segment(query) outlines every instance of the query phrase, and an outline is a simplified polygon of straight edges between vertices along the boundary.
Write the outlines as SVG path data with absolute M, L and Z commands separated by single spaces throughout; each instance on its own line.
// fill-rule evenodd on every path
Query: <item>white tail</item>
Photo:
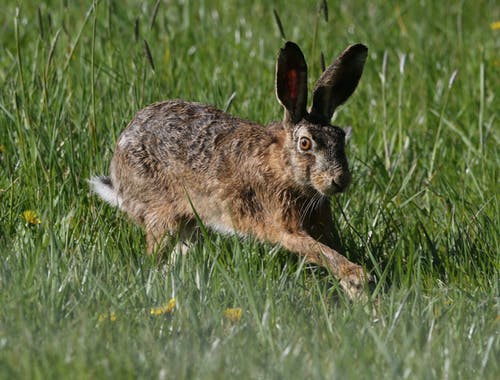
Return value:
M 92 191 L 99 195 L 102 199 L 111 205 L 117 207 L 121 207 L 122 200 L 117 194 L 109 177 L 101 176 L 93 177 L 88 181 Z

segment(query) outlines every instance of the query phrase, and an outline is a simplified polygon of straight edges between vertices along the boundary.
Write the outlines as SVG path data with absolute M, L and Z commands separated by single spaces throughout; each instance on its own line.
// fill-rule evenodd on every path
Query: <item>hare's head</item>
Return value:
M 367 54 L 367 48 L 361 44 L 352 45 L 345 50 L 332 65 L 325 70 L 315 85 L 313 93 L 313 102 L 310 111 L 306 111 L 307 99 L 307 66 L 303 55 L 299 47 L 292 42 L 287 42 L 280 52 L 277 63 L 276 84 L 276 91 L 278 99 L 285 109 L 284 125 L 287 135 L 287 141 L 294 178 L 299 185 L 312 188 L 324 195 L 344 191 L 350 182 L 351 177 L 345 153 L 345 140 L 346 134 L 342 128 L 331 125 L 330 121 L 337 106 L 346 101 L 356 88 L 362 73 Z

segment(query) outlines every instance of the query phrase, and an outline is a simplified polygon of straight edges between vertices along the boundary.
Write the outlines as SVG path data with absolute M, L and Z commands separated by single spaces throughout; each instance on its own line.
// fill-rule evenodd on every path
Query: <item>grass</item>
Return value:
M 328 2 L 328 23 L 318 11 L 321 2 L 240 2 L 206 1 L 196 2 L 80 1 L 53 1 L 43 3 L 6 1 L 0 14 L 0 284 L 0 378 L 206 378 L 356 378 L 495 379 L 500 371 L 499 218 L 499 55 L 500 31 L 489 25 L 500 19 L 500 8 L 496 1 L 414 2 Z M 362 41 L 371 49 L 360 86 L 351 100 L 339 110 L 334 119 L 336 124 L 353 126 L 354 135 L 348 150 L 354 178 L 350 191 L 334 199 L 334 213 L 350 257 L 363 264 L 379 278 L 378 304 L 349 303 L 327 271 L 305 265 L 277 247 L 215 235 L 166 267 L 146 255 L 143 232 L 122 215 L 89 194 L 86 178 L 107 172 L 117 136 L 138 109 L 157 100 L 179 97 L 217 105 L 239 116 L 264 123 L 281 118 L 281 111 L 274 97 L 274 56 L 283 42 L 272 11 L 279 13 L 286 37 L 300 43 L 309 62 L 311 86 L 320 73 L 320 52 L 330 61 L 348 44 Z M 174 297 L 175 308 L 157 316 L 150 309 L 166 305 Z M 241 309 L 241 319 L 224 316 L 228 308 Z

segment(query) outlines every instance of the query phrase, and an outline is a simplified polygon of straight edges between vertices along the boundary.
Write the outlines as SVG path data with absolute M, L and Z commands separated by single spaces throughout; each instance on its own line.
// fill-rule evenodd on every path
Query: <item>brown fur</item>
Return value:
M 182 240 L 189 241 L 196 228 L 195 211 L 206 226 L 216 231 L 254 237 L 260 240 L 278 244 L 311 262 L 328 267 L 351 297 L 359 295 L 368 276 L 360 266 L 350 262 L 342 255 L 338 240 L 334 234 L 329 197 L 332 193 L 345 190 L 351 179 L 344 151 L 344 130 L 329 124 L 334 108 L 346 100 L 354 90 L 360 78 L 366 56 L 366 48 L 362 45 L 352 45 L 325 72 L 316 85 L 311 113 L 304 110 L 307 99 L 307 67 L 299 48 L 289 41 L 280 52 L 277 70 L 277 95 L 285 110 L 285 121 L 264 127 L 232 116 L 210 106 L 178 100 L 174 100 L 153 104 L 138 112 L 119 138 L 111 165 L 111 176 L 99 178 L 93 181 L 97 191 L 99 186 L 116 196 L 117 204 L 132 218 L 145 227 L 149 254 L 155 251 L 166 234 L 179 235 Z M 300 143 L 306 137 L 312 144 L 311 150 L 301 150 Z

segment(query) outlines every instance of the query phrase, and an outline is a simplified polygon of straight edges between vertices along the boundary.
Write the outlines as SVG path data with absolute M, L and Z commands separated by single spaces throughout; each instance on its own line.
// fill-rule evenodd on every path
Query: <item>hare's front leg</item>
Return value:
M 369 277 L 361 266 L 351 262 L 341 254 L 335 250 L 322 243 L 317 241 L 305 233 L 285 233 L 282 237 L 281 243 L 285 248 L 302 256 L 309 262 L 328 267 L 336 278 L 340 280 L 340 286 L 344 289 L 351 299 L 357 299 L 365 297 L 364 289 Z

